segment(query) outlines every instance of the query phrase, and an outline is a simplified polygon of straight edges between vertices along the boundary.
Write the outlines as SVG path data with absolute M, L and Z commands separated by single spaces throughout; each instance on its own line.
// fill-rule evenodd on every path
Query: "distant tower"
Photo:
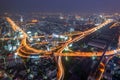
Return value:
M 23 20 L 23 16 L 20 17 L 20 22 L 21 22 L 25 21 Z
M 60 12 L 59 19 L 64 19 L 64 15 L 61 13 Z

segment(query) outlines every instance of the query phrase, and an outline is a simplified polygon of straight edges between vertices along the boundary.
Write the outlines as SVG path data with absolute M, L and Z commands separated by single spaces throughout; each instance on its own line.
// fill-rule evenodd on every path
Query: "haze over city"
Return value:
M 0 11 L 4 11 L 17 12 L 29 12 L 33 11 L 46 12 L 74 12 L 89 13 L 105 12 L 109 12 L 111 13 L 115 12 L 119 12 L 120 8 L 120 4 L 119 6 L 120 0 L 0 0 Z

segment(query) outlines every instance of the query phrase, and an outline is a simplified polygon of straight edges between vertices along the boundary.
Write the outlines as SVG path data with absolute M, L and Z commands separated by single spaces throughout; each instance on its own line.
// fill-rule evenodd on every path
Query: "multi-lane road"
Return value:
M 21 43 L 21 44 L 17 50 L 17 54 L 22 57 L 27 58 L 31 57 L 30 56 L 35 54 L 36 56 L 36 54 L 40 56 L 44 56 L 43 57 L 45 56 L 52 55 L 56 57 L 58 57 L 58 63 L 57 61 L 58 65 L 58 80 L 63 80 L 64 76 L 64 70 L 62 62 L 62 56 L 78 56 L 85 57 L 98 56 L 102 56 L 102 52 L 96 52 L 98 53 L 90 52 L 77 52 L 65 53 L 63 54 L 64 49 L 67 47 L 68 47 L 68 45 L 72 43 L 80 40 L 95 32 L 103 27 L 104 27 L 109 24 L 113 22 L 113 21 L 109 19 L 110 20 L 107 20 L 103 23 L 98 26 L 82 32 L 76 32 L 73 34 L 64 34 L 65 36 L 67 35 L 69 37 L 67 41 L 62 43 L 65 43 L 58 46 L 53 49 L 48 50 L 50 51 L 44 50 L 39 50 L 32 47 L 27 43 L 27 39 L 29 38 L 26 32 L 23 31 L 20 27 L 16 25 L 14 21 L 8 17 L 6 17 L 6 19 L 11 26 L 14 31 L 18 31 L 23 33 L 23 37 Z M 108 55 L 113 55 L 118 52 L 120 51 L 120 49 L 116 49 L 116 50 L 107 51 L 105 55 L 107 56 Z M 34 37 L 37 38 L 44 37 L 46 36 L 36 36 L 38 37 Z M 41 43 L 39 44 L 41 44 L 45 43 L 43 42 Z M 48 42 L 44 42 L 47 44 L 48 44 Z M 51 35 L 48 37 L 52 37 Z M 76 37 L 73 37 L 74 36 Z

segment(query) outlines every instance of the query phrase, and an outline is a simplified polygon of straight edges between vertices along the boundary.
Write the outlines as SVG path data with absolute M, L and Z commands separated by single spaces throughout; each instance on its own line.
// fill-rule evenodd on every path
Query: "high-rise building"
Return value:
M 23 22 L 24 20 L 22 15 L 20 18 L 20 22 Z

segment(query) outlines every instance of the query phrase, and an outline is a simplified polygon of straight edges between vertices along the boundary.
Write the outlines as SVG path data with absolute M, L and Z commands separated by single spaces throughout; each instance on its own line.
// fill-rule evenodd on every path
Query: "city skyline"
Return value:
M 120 7 L 120 0 L 0 0 L 0 80 L 120 80 L 120 11 L 119 13 Z

